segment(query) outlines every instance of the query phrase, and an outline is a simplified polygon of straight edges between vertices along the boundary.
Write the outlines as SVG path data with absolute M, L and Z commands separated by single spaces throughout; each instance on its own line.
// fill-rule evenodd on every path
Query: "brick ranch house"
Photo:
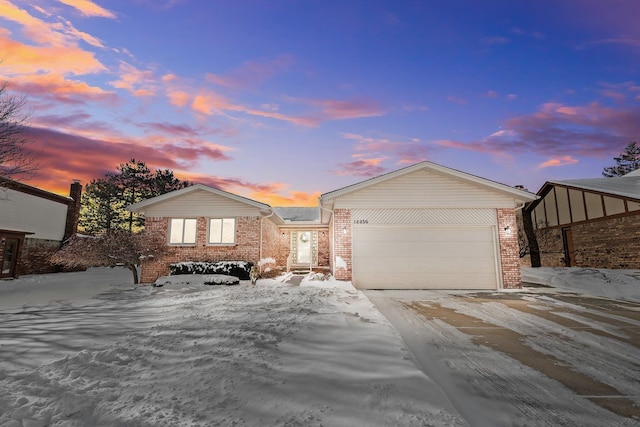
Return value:
M 531 193 L 429 162 L 422 162 L 321 195 L 318 206 L 313 208 L 273 208 L 269 205 L 203 185 L 196 185 L 130 205 L 129 210 L 146 215 L 146 229 L 164 232 L 173 251 L 162 258 L 143 264 L 141 277 L 142 283 L 150 283 L 169 272 L 169 264 L 182 261 L 207 261 L 240 260 L 255 262 L 271 258 L 276 266 L 290 270 L 301 269 L 328 270 L 339 280 L 351 280 L 358 289 L 496 289 L 521 287 L 521 282 L 515 211 L 537 197 Z
M 20 274 L 31 274 L 51 272 L 53 267 L 47 262 L 46 256 L 61 246 L 63 241 L 77 232 L 82 190 L 82 185 L 75 181 L 71 184 L 69 198 L 18 182 L 0 178 L 0 279 L 16 277 Z
M 640 169 L 621 177 L 552 181 L 546 182 L 537 193 L 541 198 L 529 204 L 522 213 L 531 217 L 539 247 L 541 265 L 551 267 L 572 266 L 602 268 L 640 268 Z

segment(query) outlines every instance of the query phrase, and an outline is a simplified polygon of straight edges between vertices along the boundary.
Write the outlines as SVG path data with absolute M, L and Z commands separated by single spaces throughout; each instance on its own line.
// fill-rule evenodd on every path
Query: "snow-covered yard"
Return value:
M 640 313 L 639 271 L 568 269 L 523 269 L 524 281 L 550 286 L 503 292 L 435 291 L 367 291 L 367 296 L 344 282 L 303 280 L 300 287 L 274 280 L 259 280 L 257 287 L 243 281 L 237 286 L 204 286 L 195 275 L 168 280 L 162 288 L 132 286 L 130 272 L 123 269 L 93 269 L 87 272 L 27 277 L 0 283 L 0 426 L 148 426 L 271 425 L 294 426 L 394 425 L 419 426 L 533 426 L 544 425 L 625 426 L 638 425 L 640 419 L 623 415 L 640 405 L 638 368 Z M 372 302 L 394 323 L 389 323 Z
M 194 283 L 153 288 L 131 286 L 128 270 L 94 269 L 88 272 L 26 277 L 0 285 L 0 426 L 58 426 L 105 425 L 110 426 L 283 425 L 287 426 L 344 425 L 466 425 L 437 385 L 416 367 L 398 334 L 362 293 L 341 282 L 303 282 L 301 286 L 291 286 L 271 280 L 261 280 L 256 287 L 244 282 L 236 286 L 206 286 Z

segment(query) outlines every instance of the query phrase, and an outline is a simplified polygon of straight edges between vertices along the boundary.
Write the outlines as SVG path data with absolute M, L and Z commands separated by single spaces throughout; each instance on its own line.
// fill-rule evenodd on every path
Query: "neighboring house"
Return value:
M 75 180 L 71 185 L 69 197 L 61 196 L 44 190 L 11 180 L 1 179 L 0 184 L 0 259 L 1 263 L 0 278 L 10 278 L 22 274 L 26 274 L 46 272 L 50 267 L 45 259 L 38 259 L 37 253 L 44 249 L 51 251 L 59 248 L 64 240 L 77 232 L 78 219 L 81 199 L 82 185 Z
M 574 266 L 600 268 L 640 268 L 640 169 L 621 177 L 552 181 L 546 182 L 537 193 L 541 197 L 526 207 L 524 214 L 530 214 L 540 250 L 542 266 Z
M 277 208 L 203 185 L 196 185 L 134 204 L 128 209 L 145 215 L 147 229 L 166 233 L 168 244 L 174 248 L 170 255 L 142 265 L 142 281 L 148 283 L 168 272 L 169 263 L 183 261 L 245 260 L 255 262 L 272 258 L 276 266 L 290 270 L 303 269 L 328 270 L 341 280 L 351 280 L 357 288 L 438 289 L 493 289 L 521 287 L 515 210 L 536 198 L 531 193 L 428 162 L 423 162 L 325 194 L 323 193 L 316 208 Z

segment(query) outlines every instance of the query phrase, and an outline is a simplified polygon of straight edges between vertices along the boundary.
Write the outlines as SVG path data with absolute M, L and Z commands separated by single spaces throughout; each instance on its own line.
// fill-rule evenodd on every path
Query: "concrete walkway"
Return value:
M 304 277 L 305 276 L 299 275 L 293 275 L 290 279 L 284 282 L 293 286 L 299 286 Z

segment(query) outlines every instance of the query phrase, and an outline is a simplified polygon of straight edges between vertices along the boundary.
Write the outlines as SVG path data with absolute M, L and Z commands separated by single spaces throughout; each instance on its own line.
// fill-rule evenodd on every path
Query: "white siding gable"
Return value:
M 60 241 L 64 238 L 68 205 L 10 189 L 0 189 L 0 229 L 23 231 L 35 233 L 26 237 Z
M 341 196 L 336 198 L 334 208 L 511 208 L 515 206 L 515 201 L 513 197 L 492 189 L 442 173 L 425 169 L 421 169 Z
M 198 190 L 157 203 L 144 209 L 146 217 L 227 217 L 256 216 L 260 216 L 260 210 L 256 207 L 216 194 L 203 190 Z

